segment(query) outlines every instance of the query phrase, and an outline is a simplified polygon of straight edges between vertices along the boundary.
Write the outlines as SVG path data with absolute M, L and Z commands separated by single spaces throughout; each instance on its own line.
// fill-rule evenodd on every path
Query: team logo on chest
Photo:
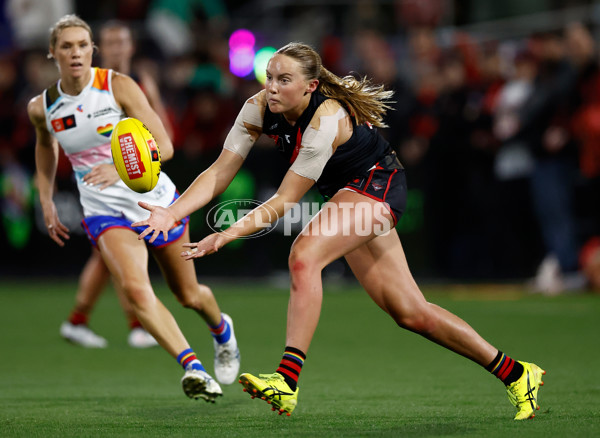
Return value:
M 60 118 L 54 119 L 50 122 L 55 132 L 59 132 L 76 127 L 76 122 L 74 114 L 68 116 Z

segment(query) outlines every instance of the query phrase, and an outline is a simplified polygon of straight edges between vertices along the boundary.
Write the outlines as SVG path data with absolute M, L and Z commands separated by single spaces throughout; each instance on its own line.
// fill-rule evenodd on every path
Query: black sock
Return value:
M 297 383 L 306 355 L 300 350 L 293 347 L 286 346 L 282 359 L 276 372 L 282 375 L 284 379 L 292 391 L 296 391 L 297 387 Z
M 498 353 L 494 360 L 487 366 L 485 368 L 503 382 L 505 385 L 509 385 L 519 379 L 523 373 L 524 369 L 522 364 L 514 360 L 499 350 Z

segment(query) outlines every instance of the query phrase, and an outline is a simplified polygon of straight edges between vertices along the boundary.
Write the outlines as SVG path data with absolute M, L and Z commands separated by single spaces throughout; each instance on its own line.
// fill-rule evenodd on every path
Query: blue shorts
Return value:
M 146 229 L 146 226 L 134 227 L 131 226 L 131 220 L 125 218 L 105 215 L 99 215 L 97 216 L 90 216 L 83 219 L 81 224 L 93 246 L 96 247 L 98 238 L 106 231 L 112 228 L 123 228 L 131 230 L 138 235 Z M 189 221 L 189 215 L 176 223 L 168 232 L 168 240 L 165 241 L 161 232 L 153 243 L 149 242 L 153 234 L 146 235 L 144 239 L 148 245 L 154 248 L 158 248 L 169 245 L 177 241 L 184 233 Z M 176 194 L 174 200 L 180 195 Z

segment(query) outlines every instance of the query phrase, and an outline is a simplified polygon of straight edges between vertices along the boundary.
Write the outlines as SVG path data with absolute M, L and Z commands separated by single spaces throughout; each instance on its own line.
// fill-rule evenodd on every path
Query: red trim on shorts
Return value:
M 95 238 L 93 236 L 84 220 L 82 222 L 84 227 L 85 227 L 88 237 L 91 237 L 90 241 L 94 247 L 97 247 L 97 242 L 100 237 L 107 231 L 114 228 L 120 228 L 129 230 L 136 234 L 136 231 L 131 229 L 131 228 L 119 225 L 112 225 L 106 228 Z M 152 248 L 162 248 L 170 245 L 176 242 L 182 238 L 189 224 L 188 220 L 184 225 L 184 230 L 178 238 L 174 240 L 165 242 L 164 244 L 157 246 L 152 246 Z M 178 221 L 171 229 L 176 228 L 182 221 Z
M 391 181 L 393 177 L 398 170 L 399 169 L 394 169 L 393 173 L 392 173 L 388 179 L 386 186 L 386 189 L 383 196 L 382 200 L 385 200 L 386 197 L 388 192 L 391 185 Z
M 364 190 L 360 191 L 357 192 L 360 193 L 366 194 L 366 187 L 367 189 L 369 185 L 372 178 L 374 174 L 375 170 L 377 170 L 377 163 L 371 171 L 367 180 L 364 186 L 365 188 Z
M 92 236 L 92 234 L 89 230 L 85 221 L 85 217 L 81 222 L 85 230 L 86 234 L 88 237 Z M 94 247 L 96 247 L 95 240 L 91 242 Z M 93 240 L 93 237 L 92 238 Z
M 393 211 L 388 203 L 382 199 L 378 198 L 373 195 L 370 194 L 363 191 L 356 190 L 355 188 L 348 186 L 346 186 L 342 189 L 346 189 L 365 196 L 382 203 L 391 215 L 393 219 L 395 226 L 397 223 L 397 219 Z
M 119 225 L 111 225 L 103 230 L 100 234 L 98 234 L 97 238 L 94 238 L 87 227 L 86 225 L 86 229 L 88 232 L 88 236 L 92 237 L 93 246 L 97 247 L 97 242 L 100 237 L 107 231 L 113 228 L 120 228 L 129 230 L 135 233 L 135 231 L 128 227 L 123 226 Z

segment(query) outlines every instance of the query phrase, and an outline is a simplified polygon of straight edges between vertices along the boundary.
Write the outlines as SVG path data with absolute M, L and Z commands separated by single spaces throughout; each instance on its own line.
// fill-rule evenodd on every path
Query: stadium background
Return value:
M 595 33 L 600 11 L 596 2 L 571 0 L 497 1 L 392 0 L 376 1 L 200 1 L 123 0 L 95 2 L 67 0 L 3 0 L 0 15 L 0 233 L 0 277 L 79 274 L 90 248 L 79 226 L 80 212 L 68 162 L 61 161 L 56 199 L 63 222 L 72 230 L 72 240 L 62 249 L 47 238 L 36 199 L 34 173 L 34 133 L 24 110 L 29 99 L 53 82 L 57 75 L 53 62 L 46 59 L 48 28 L 64 13 L 75 12 L 90 23 L 95 31 L 107 20 L 118 19 L 130 24 L 138 41 L 135 68 L 151 71 L 159 82 L 175 131 L 176 157 L 163 166 L 181 191 L 214 159 L 243 100 L 261 87 L 252 67 L 259 51 L 297 40 L 312 44 L 322 54 L 325 66 L 341 76 L 351 72 L 369 76 L 397 90 L 395 109 L 389 116 L 390 129 L 383 130 L 407 168 L 410 193 L 408 210 L 398 227 L 412 269 L 418 277 L 433 279 L 490 280 L 524 279 L 532 276 L 545 254 L 540 232 L 532 211 L 526 177 L 508 182 L 498 177 L 494 167 L 500 142 L 494 138 L 492 126 L 494 115 L 489 103 L 495 92 L 511 75 L 517 55 L 527 49 L 533 35 L 563 30 L 571 21 L 584 21 Z M 228 245 L 219 255 L 197 262 L 199 275 L 231 276 L 232 269 L 242 277 L 286 275 L 288 249 L 293 239 L 277 230 L 265 236 Z M 239 198 L 266 199 L 276 188 L 283 172 L 279 157 L 265 140 L 255 147 L 238 179 L 223 199 Z M 204 219 L 206 210 L 193 215 L 191 231 L 193 241 L 209 232 Z M 325 275 L 334 278 L 349 275 L 342 261 L 327 268 Z M 231 35 L 242 28 L 251 32 L 242 39 L 238 54 Z M 458 86 L 449 78 L 455 66 L 461 72 Z M 592 231 L 583 224 L 578 237 L 581 243 Z M 319 200 L 315 193 L 306 200 Z

